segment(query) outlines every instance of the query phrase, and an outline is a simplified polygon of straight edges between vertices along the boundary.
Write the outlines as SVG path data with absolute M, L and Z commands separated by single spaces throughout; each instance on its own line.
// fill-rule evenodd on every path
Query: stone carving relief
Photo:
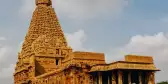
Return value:
M 57 37 L 49 37 L 49 35 L 44 35 L 40 36 L 37 40 L 34 41 L 32 45 L 32 49 L 33 49 L 36 55 L 47 55 L 54 56 L 58 55 L 61 56 L 59 55 L 64 56 L 68 56 L 68 52 L 70 49 L 66 46 L 65 45 L 63 41 L 62 42 L 61 38 Z

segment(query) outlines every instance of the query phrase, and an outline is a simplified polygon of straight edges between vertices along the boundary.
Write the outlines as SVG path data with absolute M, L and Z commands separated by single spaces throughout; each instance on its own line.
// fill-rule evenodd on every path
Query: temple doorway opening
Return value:
M 99 84 L 99 77 L 97 72 L 94 72 L 93 74 L 92 72 L 94 84 Z
M 146 75 L 146 71 L 142 71 L 142 75 L 141 73 L 142 77 L 141 75 L 142 83 L 143 84 L 148 84 L 147 76 Z
M 112 84 L 112 80 L 110 79 L 112 79 L 111 74 L 113 73 L 109 72 L 102 72 L 102 84 Z
M 123 71 L 123 84 L 129 84 L 128 81 L 128 71 Z
M 135 84 L 139 84 L 139 76 L 138 71 L 132 71 L 131 74 L 131 83 Z

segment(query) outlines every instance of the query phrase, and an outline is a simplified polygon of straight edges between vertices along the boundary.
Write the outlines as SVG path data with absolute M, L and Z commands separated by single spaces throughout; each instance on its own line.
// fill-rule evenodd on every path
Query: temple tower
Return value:
M 14 76 L 17 82 L 18 82 L 24 79 L 20 78 L 22 79 L 17 79 L 21 77 L 20 74 L 18 76 L 18 73 L 24 73 L 28 76 L 25 76 L 24 80 L 29 77 L 33 78 L 34 77 L 41 74 L 46 73 L 49 71 L 50 71 L 54 70 L 56 66 L 54 64 L 58 65 L 60 65 L 62 61 L 66 58 L 68 58 L 68 54 L 72 52 L 72 50 L 68 45 L 61 27 L 55 12 L 54 9 L 53 7 L 52 9 L 52 1 L 50 0 L 35 0 L 36 6 L 35 10 L 32 17 L 29 28 L 24 40 L 21 51 L 18 56 L 18 61 L 16 65 Z M 48 61 L 54 61 L 51 63 L 54 63 L 51 67 L 45 65 L 45 64 L 41 61 L 45 59 Z M 26 68 L 29 68 L 30 71 L 31 69 L 31 72 L 26 72 Z M 41 66 L 43 67 L 39 67 L 40 66 Z
M 33 42 L 38 38 L 43 35 L 50 35 L 52 37 L 56 36 L 56 37 L 60 38 L 61 42 L 62 40 L 64 44 L 64 46 L 67 46 L 67 42 L 66 41 L 62 30 L 57 17 L 55 12 L 53 8 L 52 7 L 51 0 L 36 0 L 36 8 L 33 14 L 33 15 L 30 25 L 29 29 L 24 41 L 22 49 L 22 53 L 24 53 L 24 57 L 30 57 L 30 51 L 32 51 L 31 47 Z

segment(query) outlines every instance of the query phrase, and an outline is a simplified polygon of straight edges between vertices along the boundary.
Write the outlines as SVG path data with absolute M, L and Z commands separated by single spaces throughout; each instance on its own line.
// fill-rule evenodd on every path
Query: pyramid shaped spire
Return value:
M 64 46 L 67 46 L 67 43 L 65 39 L 64 34 L 61 27 L 55 12 L 51 5 L 52 4 L 51 0 L 36 0 L 36 8 L 34 12 L 33 13 L 32 19 L 30 25 L 29 30 L 28 28 L 28 32 L 26 36 L 23 44 L 21 54 L 22 52 L 23 56 L 28 57 L 32 54 L 31 51 L 32 53 L 32 49 L 31 47 L 33 42 L 41 36 L 44 35 L 50 35 L 52 37 L 56 36 L 57 37 L 61 39 L 61 40 L 64 44 Z

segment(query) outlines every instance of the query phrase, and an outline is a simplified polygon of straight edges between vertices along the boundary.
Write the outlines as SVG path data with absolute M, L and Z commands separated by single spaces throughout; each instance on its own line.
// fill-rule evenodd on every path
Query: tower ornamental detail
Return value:
M 52 4 L 51 0 L 36 0 L 36 5 L 42 4 L 46 5 L 45 4 L 47 5 L 51 5 Z

